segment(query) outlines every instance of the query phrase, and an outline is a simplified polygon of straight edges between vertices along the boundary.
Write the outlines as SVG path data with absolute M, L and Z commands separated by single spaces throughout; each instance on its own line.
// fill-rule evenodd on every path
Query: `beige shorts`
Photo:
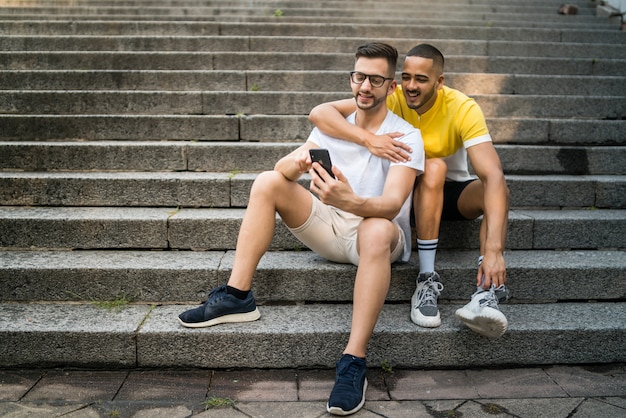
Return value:
M 296 238 L 319 255 L 331 261 L 342 263 L 351 263 L 358 266 L 359 258 L 357 250 L 357 230 L 363 218 L 358 216 L 324 204 L 312 194 L 312 209 L 309 217 L 304 224 L 296 228 L 289 228 Z M 391 262 L 395 261 L 403 254 L 405 239 L 402 229 L 396 224 L 399 234 L 399 238 L 391 255 Z

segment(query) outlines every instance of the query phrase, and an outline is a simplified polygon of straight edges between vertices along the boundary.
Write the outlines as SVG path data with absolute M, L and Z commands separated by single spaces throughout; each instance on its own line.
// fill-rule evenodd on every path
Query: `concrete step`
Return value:
M 233 266 L 234 251 L 101 251 L 0 251 L 0 302 L 102 302 L 122 300 L 144 303 L 193 303 L 206 299 L 208 290 L 227 281 Z M 626 258 L 623 251 L 580 250 L 574 251 L 511 250 L 506 252 L 507 282 L 511 291 L 510 303 L 542 303 L 622 300 L 626 294 Z M 310 251 L 279 251 L 265 254 L 256 272 L 253 287 L 256 300 L 263 304 L 290 303 L 351 303 L 356 267 L 328 262 Z M 437 270 L 445 287 L 439 298 L 440 305 L 466 300 L 475 289 L 477 251 L 439 250 L 437 256 Z M 392 279 L 387 302 L 408 304 L 414 291 L 419 262 L 415 252 L 409 263 L 392 265 Z
M 71 172 L 67 173 L 49 172 L 0 172 L 0 205 L 9 206 L 119 206 L 142 207 L 206 207 L 215 208 L 246 207 L 249 196 L 248 191 L 257 174 L 201 172 Z M 520 175 L 507 175 L 507 183 L 511 191 L 511 207 L 560 208 L 585 207 L 626 209 L 626 175 L 616 176 L 591 176 L 571 175 L 567 176 L 545 175 L 538 176 Z M 302 185 L 308 188 L 308 176 L 303 176 Z
M 62 91 L 2 90 L 0 94 L 0 114 L 104 115 L 108 114 L 145 115 L 235 115 L 239 114 L 254 115 L 307 115 L 316 104 L 352 97 L 348 92 L 302 92 L 282 91 L 278 92 L 252 91 L 235 92 L 229 91 L 164 92 L 160 91 Z M 513 118 L 570 118 L 626 120 L 626 96 L 571 96 L 509 95 L 497 94 L 493 95 L 472 95 L 486 117 Z
M 78 171 L 199 171 L 237 173 L 271 170 L 278 159 L 295 149 L 302 142 L 197 142 L 175 141 L 110 141 L 38 142 L 16 141 L 12 142 L 0 142 L 0 153 L 6 158 L 0 159 L 0 171 Z M 620 146 L 587 147 L 514 145 L 495 144 L 506 174 L 557 175 L 626 175 L 626 147 Z
M 174 249 L 215 250 L 234 249 L 244 209 L 192 208 L 70 207 L 23 207 L 1 206 L 0 211 L 0 248 L 23 249 Z M 626 227 L 626 210 L 613 209 L 583 210 L 543 210 L 522 209 L 510 211 L 507 245 L 509 249 L 595 249 L 626 248 L 626 237 L 623 232 Z M 475 249 L 479 241 L 479 220 L 449 222 L 441 226 L 440 248 Z M 277 215 L 276 220 L 276 231 L 271 246 L 271 250 L 289 250 L 302 249 L 302 245 L 290 234 Z
M 400 1 L 372 2 L 362 2 L 354 1 L 338 2 L 324 1 L 315 3 L 300 1 L 293 2 L 257 1 L 252 4 L 247 1 L 234 1 L 228 2 L 220 1 L 186 2 L 180 1 L 174 2 L 100 2 L 82 1 L 61 3 L 57 2 L 39 1 L 28 4 L 16 3 L 5 4 L 1 9 L 5 14 L 19 14 L 24 12 L 47 15 L 59 13 L 109 15 L 114 14 L 139 15 L 182 15 L 191 16 L 200 14 L 213 15 L 230 15 L 228 14 L 279 16 L 273 12 L 279 10 L 283 12 L 279 17 L 310 14 L 312 13 L 361 15 L 368 16 L 365 12 L 372 11 L 396 17 L 402 10 L 407 14 L 442 12 L 448 11 L 449 14 L 462 13 L 481 13 L 500 14 L 504 13 L 525 14 L 539 14 L 543 16 L 552 16 L 565 17 L 558 14 L 559 3 L 549 2 L 540 3 L 514 2 L 500 3 L 492 1 L 480 3 L 459 1 L 451 1 L 434 4 L 422 0 L 415 2 Z M 593 16 L 595 12 L 594 4 L 579 7 L 576 17 Z
M 224 325 L 200 330 L 183 329 L 177 322 L 177 314 L 192 306 L 166 305 L 132 305 L 122 310 L 108 310 L 89 304 L 22 304 L 2 303 L 0 307 L 0 363 L 7 367 L 87 367 L 204 367 L 219 368 L 242 367 L 266 368 L 301 367 L 333 367 L 336 354 L 342 351 L 349 333 L 351 305 L 323 304 L 278 306 L 260 306 L 261 319 L 252 323 Z M 453 316 L 460 303 L 441 306 L 443 325 L 437 329 L 418 328 L 409 319 L 409 304 L 385 304 L 369 345 L 368 364 L 375 366 L 385 363 L 400 367 L 465 367 L 519 365 L 607 363 L 626 361 L 626 307 L 623 302 L 597 303 L 522 304 L 504 304 L 501 309 L 509 321 L 508 332 L 500 340 L 488 340 L 463 327 Z M 476 346 L 489 343 L 490 350 L 476 350 Z M 419 353 L 430 353 L 426 356 L 415 352 L 416 342 L 420 345 Z
M 526 15 L 522 21 L 517 14 L 480 15 L 478 20 L 467 20 L 467 15 L 457 14 L 441 13 L 437 17 L 425 18 L 421 15 L 409 18 L 391 17 L 384 15 L 359 17 L 339 16 L 324 16 L 323 20 L 328 24 L 386 25 L 394 25 L 398 24 L 424 26 L 430 25 L 443 26 L 504 28 L 529 28 L 540 29 L 548 25 L 551 29 L 584 30 L 620 30 L 620 23 L 619 18 L 611 17 L 609 13 L 601 17 L 580 17 L 576 20 L 558 15 L 548 18 L 538 15 Z M 39 14 L 0 14 L 0 21 L 23 21 L 28 22 L 45 20 L 50 21 L 91 21 L 106 22 L 110 21 L 161 22 L 172 22 L 183 23 L 194 22 L 251 23 L 272 24 L 276 23 L 303 24 L 318 24 L 321 17 L 312 15 L 306 16 L 286 16 L 276 17 L 273 13 L 281 13 L 280 9 L 275 9 L 267 16 L 233 14 L 214 16 L 199 15 L 189 16 L 137 15 L 79 15 L 57 14 L 49 15 L 44 18 Z
M 114 90 L 187 91 L 318 91 L 338 92 L 346 90 L 348 84 L 346 71 L 263 71 L 208 71 L 102 70 L 5 70 L 0 72 L 0 90 L 13 90 L 17 87 L 21 90 Z M 445 72 L 445 84 L 460 90 L 469 95 L 485 94 L 613 96 L 626 96 L 626 76 L 581 76 L 461 73 Z
M 40 6 L 79 5 L 98 7 L 127 7 L 131 6 L 142 7 L 158 5 L 164 7 L 233 6 L 251 5 L 249 0 L 159 0 L 155 2 L 155 0 L 84 0 L 61 3 L 57 0 L 39 0 L 35 3 Z M 303 0 L 254 0 L 254 6 L 272 6 L 284 8 L 295 7 L 307 7 L 316 6 L 322 8 L 335 7 L 341 5 L 347 7 L 362 7 L 383 9 L 432 4 L 427 0 L 396 0 L 383 2 L 372 0 L 323 0 L 313 3 Z M 562 3 L 558 0 L 509 0 L 506 5 L 542 7 L 549 6 L 559 7 Z M 443 0 L 437 3 L 443 5 L 495 5 L 502 6 L 502 3 L 497 0 Z M 593 8 L 595 5 L 587 5 L 586 8 Z
M 6 36 L 2 38 L 4 51 L 132 51 L 196 51 L 283 52 L 292 52 L 323 53 L 353 51 L 356 47 L 369 41 L 367 37 L 350 38 L 346 37 L 272 36 L 100 36 L 71 35 L 55 36 L 34 36 Z M 608 43 L 604 44 L 594 43 L 594 48 L 584 48 L 589 43 L 544 42 L 524 41 L 474 40 L 439 39 L 431 38 L 419 40 L 435 44 L 447 58 L 457 55 L 533 57 L 604 58 L 626 59 L 626 49 L 623 45 Z M 418 42 L 412 38 L 386 38 L 381 40 L 394 45 L 401 52 L 401 57 Z
M 139 19 L 115 21 L 102 20 L 100 16 L 95 20 L 48 20 L 44 19 L 28 20 L 0 20 L 0 35 L 105 35 L 114 36 L 122 34 L 129 36 L 273 36 L 340 37 L 376 39 L 441 39 L 545 42 L 618 44 L 623 46 L 626 33 L 619 31 L 617 26 L 607 24 L 606 29 L 588 28 L 558 28 L 551 24 L 536 24 L 541 27 L 520 27 L 508 24 L 499 27 L 480 22 L 475 26 L 469 26 L 466 22 L 456 25 L 450 25 L 450 21 L 440 24 L 409 25 L 358 23 L 320 23 L 318 18 L 315 22 L 307 23 L 276 21 L 255 22 L 157 21 L 143 21 Z
M 38 2 L 24 7 L 20 4 L 7 5 L 0 10 L 3 16 L 19 19 L 43 16 L 48 18 L 69 17 L 81 18 L 92 17 L 104 18 L 165 19 L 196 19 L 261 18 L 266 19 L 271 18 L 283 20 L 311 17 L 323 17 L 327 20 L 348 19 L 353 20 L 366 19 L 371 21 L 374 15 L 377 19 L 402 19 L 407 17 L 467 21 L 471 22 L 485 20 L 490 22 L 509 19 L 513 22 L 526 21 L 593 22 L 607 20 L 595 18 L 595 8 L 593 4 L 580 7 L 576 16 L 564 16 L 557 13 L 560 4 L 543 3 L 539 4 L 518 2 L 505 4 L 493 2 L 479 4 L 475 3 L 455 2 L 451 5 L 446 3 L 423 3 L 426 7 L 419 7 L 419 3 L 395 2 L 368 3 L 358 2 L 318 2 L 314 3 L 298 2 L 255 2 L 253 8 L 249 2 L 189 2 L 176 2 L 176 4 L 152 3 L 105 3 L 77 2 L 69 4 Z
M 99 5 L 87 4 L 45 5 L 39 4 L 24 6 L 16 5 L 0 9 L 3 15 L 17 15 L 26 14 L 47 16 L 56 14 L 78 16 L 143 16 L 159 17 L 180 16 L 240 16 L 287 17 L 300 16 L 362 18 L 372 18 L 372 12 L 384 13 L 387 18 L 402 18 L 415 17 L 440 19 L 448 17 L 454 20 L 462 16 L 469 20 L 487 20 L 515 16 L 522 20 L 542 19 L 547 20 L 566 20 L 566 16 L 558 14 L 558 6 L 550 5 L 498 4 L 455 4 L 453 8 L 448 4 L 436 4 L 421 2 L 429 8 L 418 7 L 419 3 L 406 7 L 407 3 L 395 2 L 370 3 L 365 7 L 361 2 L 340 3 L 322 6 L 318 3 L 298 4 L 256 4 L 251 8 L 249 3 L 179 5 L 175 6 L 164 6 L 160 4 L 146 5 Z M 595 19 L 595 9 L 580 7 L 576 17 L 578 21 L 588 18 Z M 277 9 L 283 13 L 278 16 Z
M 167 52 L 145 51 L 137 52 L 89 51 L 83 52 L 11 51 L 0 53 L 0 69 L 5 70 L 197 70 L 230 70 L 242 68 L 249 70 L 270 70 L 313 71 L 341 70 L 352 68 L 354 57 L 349 53 L 265 52 Z M 626 59 L 598 58 L 558 58 L 490 56 L 465 56 L 459 55 L 447 57 L 446 64 L 447 71 L 460 72 L 507 74 L 553 75 L 589 75 L 622 77 Z
M 261 321 L 199 330 L 182 329 L 175 316 L 203 298 L 212 286 L 226 282 L 232 268 L 236 238 L 254 177 L 303 141 L 312 128 L 305 116 L 319 101 L 349 96 L 346 73 L 352 67 L 354 46 L 376 38 L 391 42 L 403 52 L 422 39 L 441 47 L 446 56 L 446 83 L 476 97 L 485 112 L 506 172 L 512 198 L 506 255 L 512 300 L 501 307 L 511 323 L 504 338 L 490 342 L 461 326 L 453 314 L 473 293 L 480 220 L 443 223 L 437 263 L 446 287 L 440 300 L 444 326 L 433 330 L 418 328 L 409 321 L 409 303 L 418 266 L 416 251 L 408 264 L 393 265 L 392 287 L 369 349 L 369 364 L 414 367 L 490 367 L 501 365 L 579 364 L 626 361 L 626 257 L 626 246 L 625 85 L 626 37 L 614 21 L 593 16 L 594 4 L 581 5 L 578 16 L 558 15 L 558 0 L 444 0 L 440 2 L 321 1 L 177 0 L 82 0 L 66 2 L 39 0 L 24 8 L 22 3 L 0 5 L 0 134 L 0 271 L 0 364 L 4 367 L 55 366 L 104 367 L 330 367 L 348 338 L 355 267 L 326 262 L 299 244 L 276 216 L 277 227 L 271 250 L 261 261 L 253 287 L 262 311 Z M 134 301 L 121 309 L 108 309 L 94 302 Z M 474 348 L 489 343 L 488 353 Z
M 21 16 L 25 15 L 36 16 L 48 16 L 59 15 L 68 17 L 91 18 L 98 16 L 115 16 L 119 18 L 128 18 L 137 16 L 150 17 L 154 19 L 174 17 L 202 17 L 255 16 L 267 18 L 272 17 L 313 17 L 324 18 L 328 17 L 349 19 L 356 18 L 372 19 L 372 11 L 385 12 L 384 17 L 388 19 L 407 19 L 411 17 L 459 20 L 463 18 L 470 20 L 493 20 L 518 18 L 525 21 L 536 19 L 544 21 L 565 21 L 568 17 L 558 14 L 558 8 L 549 5 L 544 7 L 500 4 L 501 5 L 456 5 L 452 10 L 449 4 L 431 4 L 428 9 L 417 7 L 397 7 L 392 3 L 386 3 L 386 7 L 364 7 L 358 4 L 348 5 L 344 4 L 337 7 L 319 7 L 319 5 L 311 4 L 301 7 L 289 5 L 284 9 L 271 5 L 258 5 L 252 8 L 248 5 L 163 7 L 159 5 L 151 7 L 147 6 L 119 6 L 67 5 L 60 7 L 31 6 L 27 7 L 3 7 L 0 11 L 5 16 Z M 593 8 L 580 8 L 575 20 L 592 22 L 596 20 Z
M 0 115 L 0 141 L 114 140 L 149 141 L 161 140 L 210 141 L 286 141 L 303 140 L 308 137 L 313 126 L 308 120 L 306 115 L 246 115 L 242 113 L 230 116 L 202 115 Z M 626 120 L 552 119 L 526 118 L 489 118 L 485 118 L 495 143 L 511 143 L 529 145 L 621 145 L 626 135 Z
M 322 20 L 332 24 L 351 22 L 358 24 L 415 24 L 419 25 L 452 24 L 472 26 L 507 27 L 537 27 L 541 24 L 564 28 L 603 29 L 610 27 L 619 28 L 615 21 L 607 17 L 600 18 L 590 14 L 576 16 L 576 20 L 558 14 L 552 9 L 549 13 L 504 11 L 500 12 L 488 12 L 468 10 L 437 10 L 429 11 L 422 9 L 414 12 L 403 10 L 393 11 L 385 10 L 384 15 L 372 15 L 372 10 L 310 9 L 292 9 L 285 11 L 276 8 L 256 9 L 252 12 L 248 9 L 241 8 L 217 9 L 183 9 L 179 8 L 147 10 L 143 15 L 139 9 L 109 9 L 110 13 L 105 10 L 68 9 L 51 9 L 48 15 L 45 10 L 23 9 L 16 9 L 12 12 L 0 9 L 0 20 L 36 20 L 44 18 L 48 20 L 93 20 L 112 21 L 125 20 L 148 21 L 190 21 L 251 22 L 316 23 Z M 282 12 L 283 16 L 274 16 Z

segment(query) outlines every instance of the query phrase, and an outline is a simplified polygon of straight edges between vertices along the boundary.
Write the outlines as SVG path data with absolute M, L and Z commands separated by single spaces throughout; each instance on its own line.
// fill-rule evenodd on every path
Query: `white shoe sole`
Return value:
M 226 315 L 207 321 L 195 323 L 187 323 L 178 318 L 181 325 L 188 328 L 197 328 L 208 327 L 224 323 L 230 323 L 249 322 L 254 321 L 260 318 L 260 313 L 257 307 L 255 310 L 250 312 Z
M 435 328 L 441 326 L 441 320 L 439 311 L 436 316 L 432 317 L 423 315 L 416 310 L 411 310 L 411 319 L 413 323 L 419 326 L 427 328 Z
M 327 412 L 334 415 L 341 416 L 345 416 L 350 415 L 355 413 L 363 407 L 365 402 L 365 395 L 368 384 L 367 378 L 365 378 L 361 402 L 354 408 L 352 410 L 346 411 L 338 407 L 330 407 L 327 402 Z
M 456 317 L 473 331 L 481 335 L 491 338 L 500 338 L 506 331 L 508 326 L 508 322 L 505 316 L 498 310 L 491 308 L 482 308 L 482 314 L 477 314 L 464 307 L 459 309 L 455 313 Z

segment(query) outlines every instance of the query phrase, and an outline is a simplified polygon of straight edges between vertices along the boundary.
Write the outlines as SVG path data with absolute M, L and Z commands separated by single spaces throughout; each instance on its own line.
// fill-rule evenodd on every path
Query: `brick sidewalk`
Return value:
M 334 370 L 253 369 L 243 370 L 92 370 L 50 369 L 46 370 L 0 370 L 0 416 L 21 417 L 48 417 L 61 415 L 72 417 L 261 417 L 326 417 L 325 403 L 334 381 Z M 597 418 L 626 416 L 626 365 L 611 364 L 585 367 L 575 366 L 548 366 L 543 368 L 455 370 L 398 370 L 387 372 L 371 368 L 368 373 L 369 384 L 364 408 L 354 417 L 478 417 L 496 414 L 500 417 L 592 417 Z M 227 405 L 217 408 L 211 405 L 218 401 L 227 401 Z

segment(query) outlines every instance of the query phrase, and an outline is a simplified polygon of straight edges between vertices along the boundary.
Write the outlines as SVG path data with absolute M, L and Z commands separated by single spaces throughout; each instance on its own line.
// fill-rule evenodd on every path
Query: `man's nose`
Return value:
M 413 90 L 417 89 L 418 82 L 417 84 L 416 80 L 412 77 L 406 81 L 405 80 L 406 88 L 409 89 Z
M 361 88 L 366 90 L 370 90 L 372 87 L 369 76 L 368 78 L 367 76 L 364 81 L 361 84 Z

